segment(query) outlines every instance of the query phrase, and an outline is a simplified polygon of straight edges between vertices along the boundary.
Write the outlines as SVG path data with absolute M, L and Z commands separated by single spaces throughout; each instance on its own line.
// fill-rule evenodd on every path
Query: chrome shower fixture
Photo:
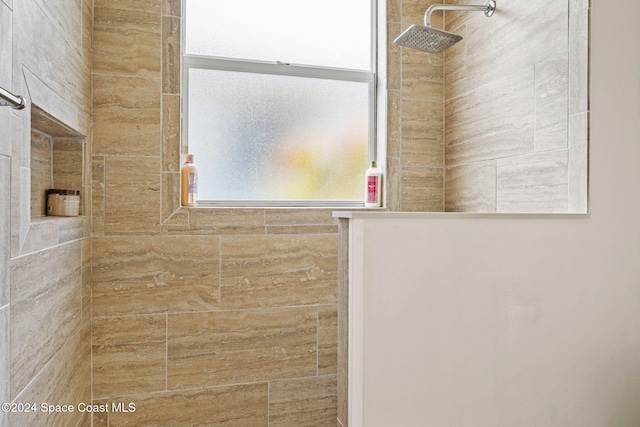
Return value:
M 491 17 L 494 13 L 496 9 L 496 2 L 491 0 L 485 5 L 452 5 L 438 4 L 430 6 L 426 11 L 424 17 L 424 25 L 415 24 L 410 27 L 394 40 L 394 44 L 405 47 L 409 47 L 431 53 L 440 53 L 452 46 L 461 40 L 461 36 L 441 30 L 433 28 L 430 23 L 431 15 L 434 11 L 440 10 L 463 11 L 482 11 L 487 17 Z

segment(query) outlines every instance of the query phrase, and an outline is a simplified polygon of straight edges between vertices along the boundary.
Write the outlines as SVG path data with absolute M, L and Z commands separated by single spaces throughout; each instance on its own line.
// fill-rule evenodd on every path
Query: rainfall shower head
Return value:
M 461 36 L 431 27 L 430 20 L 431 15 L 434 11 L 439 10 L 472 11 L 483 11 L 487 17 L 492 16 L 496 9 L 496 4 L 494 0 L 490 0 L 485 6 L 475 5 L 433 5 L 429 7 L 425 13 L 424 21 L 424 25 L 413 25 L 406 30 L 398 37 L 394 40 L 394 44 L 406 47 L 409 47 L 431 53 L 440 53 L 452 46 L 461 40 Z

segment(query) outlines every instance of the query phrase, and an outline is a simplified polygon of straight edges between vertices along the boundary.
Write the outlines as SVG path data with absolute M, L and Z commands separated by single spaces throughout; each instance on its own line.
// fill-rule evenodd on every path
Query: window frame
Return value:
M 386 164 L 384 154 L 386 148 L 383 143 L 386 139 L 386 89 L 380 82 L 386 83 L 386 59 L 386 15 L 383 1 L 371 0 L 371 19 L 370 70 L 364 70 L 286 63 L 279 60 L 273 61 L 252 60 L 191 54 L 186 53 L 186 14 L 187 0 L 182 0 L 181 50 L 182 71 L 181 76 L 182 102 L 181 111 L 182 115 L 181 154 L 187 154 L 189 143 L 188 111 L 189 107 L 189 69 L 199 69 L 310 78 L 366 83 L 369 89 L 369 163 L 374 160 L 384 172 Z M 281 207 L 325 208 L 364 208 L 364 182 L 363 184 L 363 200 L 198 200 L 198 207 L 240 207 L 244 208 Z M 384 207 L 385 191 L 382 195 Z

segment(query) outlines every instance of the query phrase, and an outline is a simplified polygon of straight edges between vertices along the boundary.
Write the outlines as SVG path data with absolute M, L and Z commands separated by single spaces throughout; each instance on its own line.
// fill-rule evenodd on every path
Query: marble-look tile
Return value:
M 52 151 L 53 139 L 39 132 L 31 132 L 31 216 L 36 217 L 46 215 L 46 194 L 47 190 L 53 188 L 52 171 Z
M 401 156 L 403 168 L 407 166 L 414 167 L 440 167 L 444 166 L 443 125 L 443 102 L 436 102 L 407 99 L 402 98 L 402 120 L 401 127 L 402 139 Z
M 22 257 L 14 258 L 11 262 L 11 394 L 14 398 L 30 381 L 80 328 L 81 286 L 81 243 L 77 241 Z
M 135 76 L 160 77 L 161 69 L 161 17 L 158 11 L 145 11 L 95 7 L 94 12 L 93 39 L 93 61 L 94 73 L 102 73 Z
M 265 234 L 265 210 L 259 209 L 211 208 L 213 209 L 189 209 L 189 220 L 192 231 L 200 233 L 211 234 Z
M 126 233 L 138 234 L 159 232 L 160 214 L 160 207 L 161 163 L 159 157 L 136 158 L 132 157 L 107 157 L 105 168 L 106 185 L 105 192 L 105 234 L 112 234 Z
M 402 100 L 399 91 L 393 90 L 389 90 L 387 93 L 387 146 L 386 148 L 388 157 L 400 158 L 401 153 L 402 142 L 401 123 L 401 112 Z
M 424 100 L 434 102 L 442 102 L 444 93 L 444 84 L 445 80 L 444 71 L 444 59 L 443 55 L 436 55 L 408 48 L 402 48 L 402 73 L 401 91 L 403 98 Z
M 466 22 L 467 30 L 465 39 L 467 48 L 468 81 L 469 89 L 478 87 L 492 81 L 494 76 L 506 76 L 531 67 L 549 58 L 566 56 L 568 44 L 568 1 L 548 1 L 512 0 L 498 4 L 498 12 L 490 18 L 486 18 L 482 13 L 459 13 Z M 499 43 L 491 43 L 498 39 Z
M 330 234 L 337 233 L 337 225 L 301 225 L 279 226 L 266 226 L 266 234 L 285 234 L 289 235 L 296 234 Z
M 438 4 L 443 2 L 436 0 L 400 0 L 401 4 L 401 21 L 404 28 L 412 24 L 423 24 L 425 11 L 433 4 Z M 437 12 L 432 15 L 431 22 L 432 26 L 438 28 L 442 28 L 443 22 L 443 12 Z
M 321 304 L 335 303 L 337 299 L 337 235 L 303 235 L 223 236 L 221 244 L 221 272 L 220 305 L 225 309 Z
M 401 170 L 400 159 L 397 157 L 388 157 L 387 160 L 386 170 L 385 189 L 383 196 L 385 200 L 387 209 L 396 212 L 401 210 L 401 189 L 402 185 L 401 178 Z
M 446 150 L 445 157 L 447 166 L 519 155 L 533 152 L 534 142 L 535 105 L 534 101 L 534 68 L 530 67 L 514 74 L 502 77 L 452 100 L 447 101 L 445 105 L 445 144 Z
M 168 389 L 190 388 L 264 381 L 282 378 L 301 377 L 316 375 L 317 369 L 317 308 L 297 308 L 231 311 L 203 313 L 170 314 L 168 320 L 168 350 L 167 361 Z
M 92 156 L 91 161 L 91 219 L 92 235 L 103 235 L 105 226 L 105 156 Z
M 181 167 L 180 144 L 181 105 L 181 100 L 179 95 L 163 94 L 162 97 L 162 162 L 163 172 L 179 172 Z
M 139 77 L 114 76 L 94 74 L 94 104 L 93 154 L 151 156 L 159 156 L 161 148 L 161 110 L 160 79 Z
M 166 332 L 167 328 L 166 315 L 151 315 L 147 316 L 113 317 L 107 318 L 94 318 L 92 324 L 93 398 L 99 398 L 127 394 L 153 392 L 166 389 Z
M 281 209 L 276 208 L 265 210 L 266 234 L 326 234 L 337 233 L 337 221 L 332 215 L 333 209 Z
M 10 329 L 9 325 L 10 321 L 9 314 L 9 305 L 0 306 L 0 402 L 10 402 L 10 347 Z M 9 426 L 8 421 L 8 416 L 3 410 L 0 414 L 0 425 L 5 426 Z
M 332 376 L 276 381 L 270 383 L 269 392 L 269 427 L 289 427 L 293 426 L 318 427 L 335 427 L 337 415 L 337 403 L 336 391 L 337 385 L 336 376 Z
M 181 0 L 162 0 L 162 12 L 163 16 L 176 16 L 178 17 L 182 15 L 182 4 Z
M 162 221 L 163 225 L 175 224 L 176 217 L 169 221 L 169 219 L 179 211 L 181 200 L 181 177 L 179 172 L 162 172 Z M 188 215 L 184 215 L 185 220 L 183 224 L 188 228 Z M 188 208 L 183 210 L 188 213 Z
M 393 42 L 401 33 L 401 24 L 394 22 L 387 23 L 387 60 L 386 69 L 387 73 L 386 77 L 387 81 L 387 90 L 399 91 L 402 87 L 402 50 L 400 46 L 394 44 Z
M 549 59 L 535 65 L 535 72 L 535 148 L 536 152 L 567 148 L 568 98 L 568 59 L 566 55 L 562 57 Z
M 52 154 L 53 160 L 52 167 L 54 188 L 70 190 L 82 190 L 83 184 L 83 160 L 84 156 L 82 140 L 76 140 L 54 139 Z
M 123 10 L 134 11 L 147 11 L 147 12 L 159 15 L 162 13 L 162 2 L 166 0 L 94 0 L 94 8 L 106 8 L 106 7 Z
M 137 236 L 133 237 L 93 237 L 92 280 L 93 316 L 112 316 L 130 314 L 142 314 L 214 310 L 218 308 L 219 288 L 219 248 L 220 244 L 218 236 L 166 236 L 158 237 Z
M 45 217 L 41 217 L 39 218 L 32 218 L 29 230 L 21 249 L 21 254 L 27 254 L 52 247 L 58 244 L 58 230 L 56 221 Z
M 348 348 L 349 334 L 349 308 L 350 304 L 349 291 L 349 235 L 350 220 L 343 218 L 339 218 L 339 294 L 338 309 L 337 368 L 337 413 L 338 421 L 342 422 L 343 426 L 347 425 L 349 400 L 348 398 L 349 354 Z
M 497 169 L 497 212 L 513 212 L 526 213 L 555 212 L 562 213 L 568 211 L 568 150 L 564 149 L 524 156 L 498 160 Z
M 401 210 L 404 212 L 442 212 L 444 209 L 444 168 L 423 168 L 403 167 L 401 174 L 402 189 L 401 192 Z
M 181 83 L 180 79 L 181 49 L 181 17 L 172 17 L 162 16 L 162 92 L 166 94 L 179 94 Z
M 93 51 L 92 47 L 93 35 L 93 0 L 83 0 L 82 9 L 82 55 L 85 66 L 89 70 L 93 70 L 93 62 L 92 64 L 93 57 L 92 53 Z
M 10 210 L 9 208 L 11 199 L 10 194 L 11 189 L 10 185 L 11 179 L 11 158 L 0 155 L 0 266 L 3 266 L 0 270 L 0 308 L 9 303 L 9 269 L 7 268 L 11 256 L 10 249 Z
M 447 27 L 447 31 L 453 32 L 463 37 L 463 39 L 450 48 L 445 53 L 445 68 L 446 72 L 445 81 L 445 93 L 444 100 L 449 100 L 462 95 L 468 90 L 468 84 L 469 80 L 467 66 L 467 60 L 466 24 L 454 29 Z
M 246 427 L 268 427 L 268 383 L 253 384 L 206 388 L 188 390 L 137 395 L 123 398 L 136 404 L 136 411 L 132 413 L 120 413 L 112 412 L 108 414 L 110 426 L 142 426 L 165 425 L 169 419 L 171 426 L 213 426 Z
M 327 306 L 319 308 L 318 315 L 318 374 L 322 375 L 337 374 L 337 356 L 338 324 L 338 317 L 337 306 Z
M 402 4 L 401 0 L 387 0 L 386 5 L 387 3 L 387 14 L 386 18 L 388 22 L 400 22 L 401 18 L 401 12 Z
M 8 90 L 12 89 L 12 69 L 13 59 L 12 38 L 12 10 L 5 4 L 0 4 L 0 54 L 3 59 L 0 63 L 0 86 Z M 2 150 L 0 154 L 10 154 L 3 150 Z M 3 143 L 0 139 L 0 147 L 3 147 Z M 8 117 L 8 112 L 4 114 Z
M 496 212 L 496 177 L 497 171 L 496 160 L 482 162 L 446 168 L 445 177 L 445 212 L 482 212 L 491 213 Z
M 77 47 L 77 41 L 69 42 L 72 38 L 78 40 L 81 32 L 80 25 L 74 34 L 65 34 L 61 32 L 60 27 L 52 17 L 47 15 L 46 10 L 34 1 L 20 1 L 14 3 L 13 23 L 14 55 L 20 58 L 21 70 L 28 87 L 21 91 L 23 95 L 29 95 L 31 102 L 85 135 L 89 133 L 91 106 L 91 74 L 84 64 L 81 52 Z M 76 0 L 68 3 L 76 4 Z M 13 87 L 18 92 L 19 88 Z
M 49 362 L 20 395 L 18 402 L 35 402 L 38 406 L 38 411 L 29 413 L 11 413 L 10 418 L 11 426 L 76 426 L 79 421 L 84 418 L 82 413 L 77 410 L 77 404 L 81 402 L 91 403 L 91 353 L 89 329 L 87 327 L 84 331 L 80 331 L 70 338 L 59 351 L 51 358 Z M 40 404 L 45 403 L 56 405 L 74 405 L 74 412 L 69 413 L 59 412 L 48 414 L 40 410 Z
M 337 221 L 332 215 L 333 209 L 286 209 L 274 208 L 265 210 L 265 222 L 267 226 L 285 226 L 308 225 L 337 225 Z
M 91 274 L 92 252 L 92 239 L 83 239 L 81 242 L 81 272 L 82 276 L 81 303 L 81 323 L 82 327 L 90 325 L 91 319 L 91 313 L 92 309 L 91 305 L 92 301 L 91 288 L 91 281 L 92 279 Z
M 60 244 L 90 236 L 89 235 L 88 226 L 86 218 L 81 216 L 76 217 L 66 217 L 56 218 L 55 222 L 57 226 L 58 242 Z
M 67 43 L 76 51 L 80 51 L 82 43 L 82 6 L 83 0 L 48 1 L 46 0 L 33 0 L 58 30 L 60 34 L 64 34 L 67 39 Z
M 575 114 L 584 112 L 589 109 L 589 14 L 589 10 L 585 9 L 581 11 L 571 15 L 569 21 L 569 114 Z
M 2 108 L 0 111 L 0 156 L 6 156 L 10 157 L 12 153 L 12 138 L 13 134 L 12 123 L 13 122 L 11 109 L 6 108 Z
M 58 138 L 78 138 L 83 136 L 72 128 L 60 118 L 54 116 L 49 112 L 43 110 L 36 105 L 31 104 L 31 128 L 32 133 L 40 133 L 53 139 Z
M 589 136 L 589 112 L 574 115 L 569 117 L 569 163 L 568 167 L 569 203 L 569 212 L 585 213 L 588 212 L 588 170 Z
M 569 13 L 573 15 L 574 14 L 584 11 L 584 10 L 589 8 L 590 6 L 589 4 L 590 0 L 569 0 Z

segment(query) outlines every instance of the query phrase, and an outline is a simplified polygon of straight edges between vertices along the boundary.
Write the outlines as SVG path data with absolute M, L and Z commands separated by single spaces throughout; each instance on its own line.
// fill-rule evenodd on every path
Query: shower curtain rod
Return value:
M 15 109 L 23 109 L 26 107 L 26 103 L 25 99 L 21 96 L 16 96 L 11 93 L 0 87 L 0 106 L 10 106 Z

